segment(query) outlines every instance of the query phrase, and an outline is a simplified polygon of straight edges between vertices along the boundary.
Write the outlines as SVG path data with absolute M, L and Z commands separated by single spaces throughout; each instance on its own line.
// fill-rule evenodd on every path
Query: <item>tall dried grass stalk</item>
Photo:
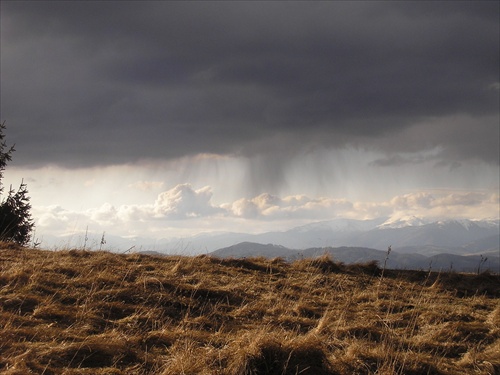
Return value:
M 500 372 L 500 277 L 488 274 L 474 275 L 380 269 L 376 264 L 344 265 L 325 256 L 318 259 L 305 259 L 290 263 L 277 259 L 220 259 L 207 256 L 193 257 L 156 257 L 137 254 L 114 254 L 102 251 L 65 250 L 55 252 L 4 247 L 0 251 L 0 373 L 5 374 L 208 374 L 229 375 L 290 374 L 495 374 Z

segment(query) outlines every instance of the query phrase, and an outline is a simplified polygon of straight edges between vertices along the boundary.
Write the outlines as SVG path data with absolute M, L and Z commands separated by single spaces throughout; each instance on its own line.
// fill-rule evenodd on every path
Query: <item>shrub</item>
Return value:
M 15 243 L 24 246 L 29 242 L 34 225 L 30 212 L 31 207 L 28 194 L 27 185 L 22 181 L 17 191 L 11 187 L 7 196 L 0 204 L 0 240 Z M 3 187 L 1 181 L 7 162 L 12 160 L 11 154 L 15 151 L 14 146 L 8 147 L 6 143 L 4 134 L 5 126 L 3 122 L 0 126 L 0 195 L 3 191 Z

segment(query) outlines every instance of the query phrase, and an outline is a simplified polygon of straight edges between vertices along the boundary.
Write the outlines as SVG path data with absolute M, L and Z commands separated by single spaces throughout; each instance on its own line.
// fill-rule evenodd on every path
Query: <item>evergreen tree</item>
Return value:
M 17 191 L 10 188 L 7 198 L 0 203 L 0 240 L 5 241 L 14 242 L 23 246 L 29 242 L 34 225 L 30 212 L 31 207 L 26 184 L 22 181 Z M 12 153 L 15 151 L 14 146 L 8 147 L 6 143 L 4 133 L 5 125 L 3 122 L 0 126 L 0 195 L 3 191 L 3 186 L 1 181 L 3 177 L 3 173 L 8 162 L 12 160 Z
M 14 145 L 7 149 L 7 145 L 5 139 L 4 131 L 6 127 L 5 128 L 5 123 L 1 123 L 0 126 L 0 193 L 3 192 L 3 186 L 1 182 L 1 181 L 3 177 L 3 172 L 8 162 L 12 160 L 12 158 L 11 154 L 15 151 L 14 146 Z

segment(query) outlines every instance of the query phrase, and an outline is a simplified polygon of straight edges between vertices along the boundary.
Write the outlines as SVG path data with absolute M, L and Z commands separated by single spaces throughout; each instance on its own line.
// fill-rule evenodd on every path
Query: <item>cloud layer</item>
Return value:
M 397 153 L 442 150 L 434 159 L 447 165 L 474 159 L 498 165 L 499 61 L 499 2 L 258 2 L 11 2 L 1 2 L 2 119 L 7 121 L 9 138 L 18 145 L 17 165 L 43 165 L 49 163 L 72 167 L 135 163 L 143 159 L 173 159 L 202 153 L 253 156 L 268 154 L 275 163 L 285 163 L 295 151 L 319 147 L 335 148 L 356 147 L 388 153 L 379 165 L 397 164 L 416 161 L 399 157 Z
M 498 193 L 486 192 L 462 192 L 450 191 L 418 192 L 396 196 L 387 201 L 373 202 L 353 202 L 343 199 L 321 198 L 311 198 L 304 195 L 281 197 L 265 193 L 249 199 L 244 198 L 228 203 L 218 205 L 211 202 L 212 192 L 209 186 L 197 189 L 187 184 L 181 184 L 159 194 L 156 200 L 152 204 L 114 206 L 106 203 L 99 207 L 80 211 L 68 210 L 59 206 L 41 207 L 37 208 L 37 229 L 40 233 L 49 232 L 63 234 L 82 231 L 86 227 L 96 232 L 100 230 L 122 235 L 138 235 L 156 237 L 178 236 L 185 233 L 196 233 L 205 229 L 215 230 L 214 223 L 219 231 L 250 231 L 250 227 L 267 231 L 273 228 L 286 229 L 298 224 L 315 220 L 326 220 L 338 217 L 358 219 L 369 219 L 381 217 L 390 217 L 394 218 L 412 216 L 431 218 L 497 218 L 500 201 Z M 264 225 L 252 225 L 259 222 Z

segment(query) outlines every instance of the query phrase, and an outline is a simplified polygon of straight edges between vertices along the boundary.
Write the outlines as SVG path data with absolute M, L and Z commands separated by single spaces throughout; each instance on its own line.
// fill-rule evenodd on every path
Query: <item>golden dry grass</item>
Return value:
M 0 373 L 5 374 L 218 374 L 222 375 L 267 374 L 500 374 L 500 277 L 492 275 L 438 274 L 386 271 L 382 280 L 375 264 L 346 266 L 325 258 L 287 263 L 279 259 L 220 259 L 208 257 L 156 257 L 137 254 L 122 255 L 76 250 L 54 252 L 38 250 L 4 248 L 0 253 Z

